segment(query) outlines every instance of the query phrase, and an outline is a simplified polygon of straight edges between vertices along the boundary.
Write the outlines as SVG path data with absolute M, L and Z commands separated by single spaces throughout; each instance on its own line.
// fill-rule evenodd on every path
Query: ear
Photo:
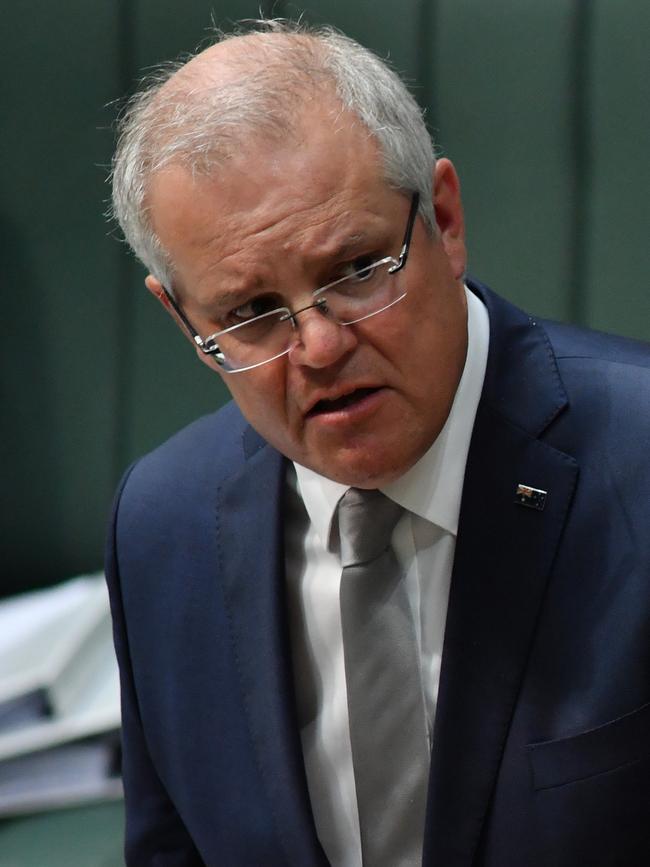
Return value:
M 149 291 L 162 305 L 167 312 L 173 319 L 193 345 L 195 346 L 194 342 L 188 333 L 186 328 L 170 301 L 160 281 L 150 273 L 145 279 L 145 286 Z
M 440 240 L 450 264 L 455 279 L 462 279 L 465 272 L 467 258 L 466 254 L 464 217 L 460 192 L 460 184 L 458 176 L 452 162 L 444 157 L 437 161 L 433 177 L 433 201 Z
M 160 282 L 150 273 L 145 279 L 145 285 L 149 292 L 160 301 L 168 312 L 172 312 L 172 308 Z
M 196 345 L 184 324 L 181 320 L 171 304 L 167 295 L 164 290 L 161 282 L 150 273 L 145 279 L 145 285 L 149 292 L 162 304 L 165 309 L 178 325 L 185 336 L 190 342 L 200 360 L 210 368 L 210 370 L 215 371 L 222 375 L 222 370 L 212 357 L 205 354 Z
M 162 283 L 150 273 L 145 279 L 145 286 L 154 297 L 162 304 L 165 309 L 178 325 L 185 334 L 186 330 L 184 325 L 170 301 L 168 296 L 163 287 Z

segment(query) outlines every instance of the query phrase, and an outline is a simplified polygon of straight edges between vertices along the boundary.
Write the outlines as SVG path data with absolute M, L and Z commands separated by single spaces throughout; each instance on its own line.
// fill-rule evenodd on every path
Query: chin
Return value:
M 376 455 L 342 462 L 335 461 L 325 464 L 325 469 L 314 468 L 320 473 L 342 484 L 362 489 L 373 489 L 382 487 L 399 479 L 416 461 L 416 457 L 411 461 L 396 462 L 393 455 L 389 460 L 378 460 Z

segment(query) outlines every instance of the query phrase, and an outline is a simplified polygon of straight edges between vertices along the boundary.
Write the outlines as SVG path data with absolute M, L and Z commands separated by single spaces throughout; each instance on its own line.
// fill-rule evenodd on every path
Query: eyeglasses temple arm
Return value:
M 168 302 L 197 346 L 206 354 L 212 354 L 219 351 L 217 345 L 212 341 L 205 341 L 194 328 L 182 309 L 168 289 L 162 285 L 162 289 Z
M 409 250 L 416 217 L 419 204 L 419 192 L 415 191 L 412 197 L 408 220 L 402 247 L 398 259 L 397 264 L 389 269 L 389 273 L 395 273 L 400 270 L 405 265 Z

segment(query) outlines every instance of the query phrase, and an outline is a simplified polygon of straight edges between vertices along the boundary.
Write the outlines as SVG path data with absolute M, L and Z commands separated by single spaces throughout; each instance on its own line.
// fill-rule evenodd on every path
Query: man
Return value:
M 204 51 L 138 97 L 124 116 L 114 168 L 114 209 L 129 242 L 150 271 L 146 283 L 231 391 L 235 403 L 191 426 L 130 469 L 119 491 L 108 549 L 108 576 L 122 678 L 128 864 L 137 865 L 435 865 L 439 867 L 554 867 L 646 864 L 650 855 L 650 759 L 648 461 L 650 354 L 646 346 L 529 318 L 474 281 L 464 282 L 466 254 L 458 179 L 449 159 L 436 160 L 418 108 L 397 77 L 365 49 L 333 32 L 310 33 L 270 23 L 264 31 L 231 37 Z

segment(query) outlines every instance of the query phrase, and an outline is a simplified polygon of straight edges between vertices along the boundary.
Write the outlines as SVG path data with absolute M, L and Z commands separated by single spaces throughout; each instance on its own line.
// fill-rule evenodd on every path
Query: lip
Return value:
M 325 424 L 338 424 L 358 421 L 364 416 L 375 409 L 385 393 L 385 388 L 381 386 L 364 384 L 323 394 L 316 395 L 312 401 L 310 407 L 304 415 L 307 421 Z M 324 408 L 316 409 L 322 401 L 337 401 L 353 395 L 358 392 L 363 392 L 359 397 L 351 402 L 330 409 Z

